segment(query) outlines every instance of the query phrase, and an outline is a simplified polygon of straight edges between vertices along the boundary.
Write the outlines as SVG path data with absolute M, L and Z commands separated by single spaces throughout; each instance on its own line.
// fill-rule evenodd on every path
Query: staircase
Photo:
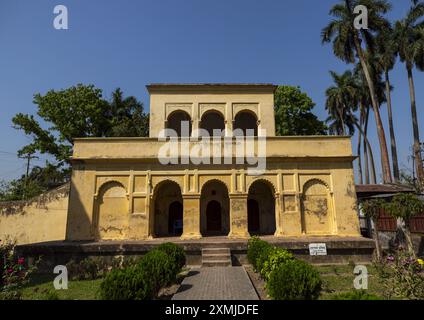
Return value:
M 210 247 L 202 248 L 202 267 L 227 267 L 232 266 L 231 255 L 230 248 L 221 247 L 220 248 L 218 243 L 217 247 Z

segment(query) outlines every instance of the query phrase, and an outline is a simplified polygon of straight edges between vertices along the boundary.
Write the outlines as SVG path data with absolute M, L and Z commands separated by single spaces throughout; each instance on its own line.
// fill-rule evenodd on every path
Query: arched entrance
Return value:
M 223 182 L 217 180 L 213 180 L 208 182 L 203 186 L 201 194 L 201 230 L 202 236 L 209 236 L 228 235 L 230 230 L 229 215 L 229 201 L 228 190 L 226 186 Z
M 275 233 L 276 229 L 275 206 L 275 194 L 273 186 L 269 182 L 262 180 L 256 181 L 250 186 L 248 196 L 248 229 L 249 233 L 259 235 L 271 235 Z
M 258 130 L 257 117 L 252 112 L 246 111 L 242 111 L 236 114 L 234 121 L 234 130 L 238 129 L 242 131 L 244 136 L 257 136 L 258 134 Z M 237 130 L 235 133 L 237 134 Z
M 176 182 L 170 181 L 161 182 L 155 189 L 153 194 L 154 202 L 154 214 L 153 233 L 155 237 L 169 237 L 181 235 L 183 230 L 183 203 L 180 186 Z
M 200 127 L 208 132 L 209 136 L 214 136 L 214 130 L 217 130 L 221 133 L 217 134 L 220 136 L 224 135 L 225 126 L 225 122 L 224 118 L 221 114 L 221 113 L 214 111 L 208 111 L 202 116 L 201 121 Z
M 190 137 L 191 135 L 192 128 L 191 119 L 189 114 L 183 111 L 175 111 L 168 116 L 166 128 L 174 130 L 177 133 L 178 137 Z M 185 125 L 189 126 L 184 130 L 183 131 Z M 183 129 L 182 128 L 183 125 Z
M 112 181 L 106 183 L 100 188 L 97 203 L 97 214 L 95 226 L 95 238 L 99 240 L 112 240 L 125 239 L 127 234 L 129 222 L 129 215 L 128 200 L 126 195 L 126 191 L 123 185 L 118 182 Z

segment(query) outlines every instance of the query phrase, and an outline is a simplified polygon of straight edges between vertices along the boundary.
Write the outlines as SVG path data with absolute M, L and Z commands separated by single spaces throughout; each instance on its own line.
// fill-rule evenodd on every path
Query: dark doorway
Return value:
M 192 128 L 190 115 L 187 113 L 183 111 L 177 111 L 175 112 L 174 112 L 168 117 L 167 122 L 167 128 L 175 131 L 178 137 L 190 137 L 191 135 Z M 182 126 L 187 126 L 186 130 L 182 130 Z
M 207 230 L 207 232 L 221 232 L 222 230 L 221 211 L 221 207 L 220 203 L 214 200 L 213 200 L 208 203 L 206 210 Z
M 255 234 L 259 233 L 260 229 L 260 228 L 259 205 L 257 201 L 253 199 L 249 199 L 248 202 L 248 229 L 249 233 L 254 234 Z
M 201 120 L 201 128 L 206 130 L 208 132 L 209 136 L 214 136 L 214 130 L 219 130 L 219 136 L 222 136 L 225 129 L 225 121 L 221 114 L 217 112 L 212 111 L 205 114 L 204 114 Z
M 172 203 L 171 203 L 169 207 L 168 216 L 168 232 L 170 235 L 179 236 L 182 234 L 183 218 L 183 206 L 180 202 L 176 201 Z
M 242 111 L 237 114 L 234 121 L 234 130 L 238 129 L 242 131 L 244 136 L 256 136 L 258 135 L 258 131 L 257 118 L 251 113 Z

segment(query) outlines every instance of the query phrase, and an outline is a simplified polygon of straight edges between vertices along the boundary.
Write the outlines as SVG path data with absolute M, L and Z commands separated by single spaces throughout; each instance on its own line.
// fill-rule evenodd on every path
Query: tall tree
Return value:
M 320 121 L 312 112 L 315 104 L 307 94 L 301 91 L 299 87 L 285 86 L 279 86 L 276 91 L 274 97 L 276 130 L 276 134 L 280 136 L 313 135 L 325 135 L 327 131 L 327 128 L 324 122 Z
M 14 127 L 23 131 L 32 138 L 32 142 L 18 151 L 19 155 L 39 153 L 53 155 L 59 163 L 64 164 L 69 163 L 69 158 L 72 152 L 73 139 L 79 137 L 133 136 L 146 136 L 148 128 L 147 117 L 144 113 L 142 104 L 133 97 L 123 98 L 122 92 L 119 88 L 113 93 L 113 97 L 111 102 L 104 99 L 101 90 L 91 85 L 79 85 L 58 91 L 51 90 L 44 95 L 38 94 L 34 95 L 34 103 L 38 106 L 37 115 L 50 126 L 45 130 L 40 122 L 32 115 L 19 113 L 12 120 Z
M 343 61 L 350 63 L 355 63 L 357 57 L 363 70 L 370 93 L 371 102 L 375 117 L 381 155 L 383 179 L 384 183 L 390 183 L 392 179 L 388 152 L 383 123 L 380 114 L 378 100 L 374 84 L 365 55 L 365 50 L 361 44 L 365 44 L 368 50 L 372 51 L 374 47 L 374 35 L 387 27 L 390 23 L 382 16 L 392 8 L 386 0 L 347 0 L 335 5 L 330 11 L 330 15 L 335 17 L 322 31 L 322 39 L 323 43 L 332 42 L 334 54 Z M 359 30 L 355 28 L 355 19 L 354 8 L 358 5 L 365 5 L 368 9 L 368 29 L 363 29 Z
M 423 162 L 421 154 L 420 138 L 416 104 L 415 89 L 413 74 L 413 68 L 415 67 L 424 72 L 424 23 L 423 19 L 424 15 L 424 4 L 418 1 L 411 8 L 404 19 L 396 22 L 394 35 L 398 48 L 400 58 L 405 64 L 407 71 L 410 95 L 412 121 L 414 144 L 414 153 L 416 170 L 420 188 L 424 188 L 424 173 Z
M 378 35 L 376 43 L 377 43 L 377 48 L 376 61 L 377 67 L 384 75 L 386 103 L 387 101 L 388 120 L 391 144 L 391 149 L 393 173 L 394 178 L 397 183 L 400 179 L 400 174 L 398 160 L 396 139 L 393 119 L 391 93 L 392 88 L 389 73 L 393 68 L 395 64 L 397 55 L 397 48 L 392 28 L 389 28 Z

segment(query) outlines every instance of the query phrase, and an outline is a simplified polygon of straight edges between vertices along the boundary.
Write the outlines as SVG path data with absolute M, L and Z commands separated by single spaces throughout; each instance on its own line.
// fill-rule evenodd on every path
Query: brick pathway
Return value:
M 187 276 L 183 281 L 177 293 L 173 296 L 172 300 L 258 300 L 258 297 L 254 288 L 246 272 L 243 267 L 211 267 L 207 268 L 192 268 Z

